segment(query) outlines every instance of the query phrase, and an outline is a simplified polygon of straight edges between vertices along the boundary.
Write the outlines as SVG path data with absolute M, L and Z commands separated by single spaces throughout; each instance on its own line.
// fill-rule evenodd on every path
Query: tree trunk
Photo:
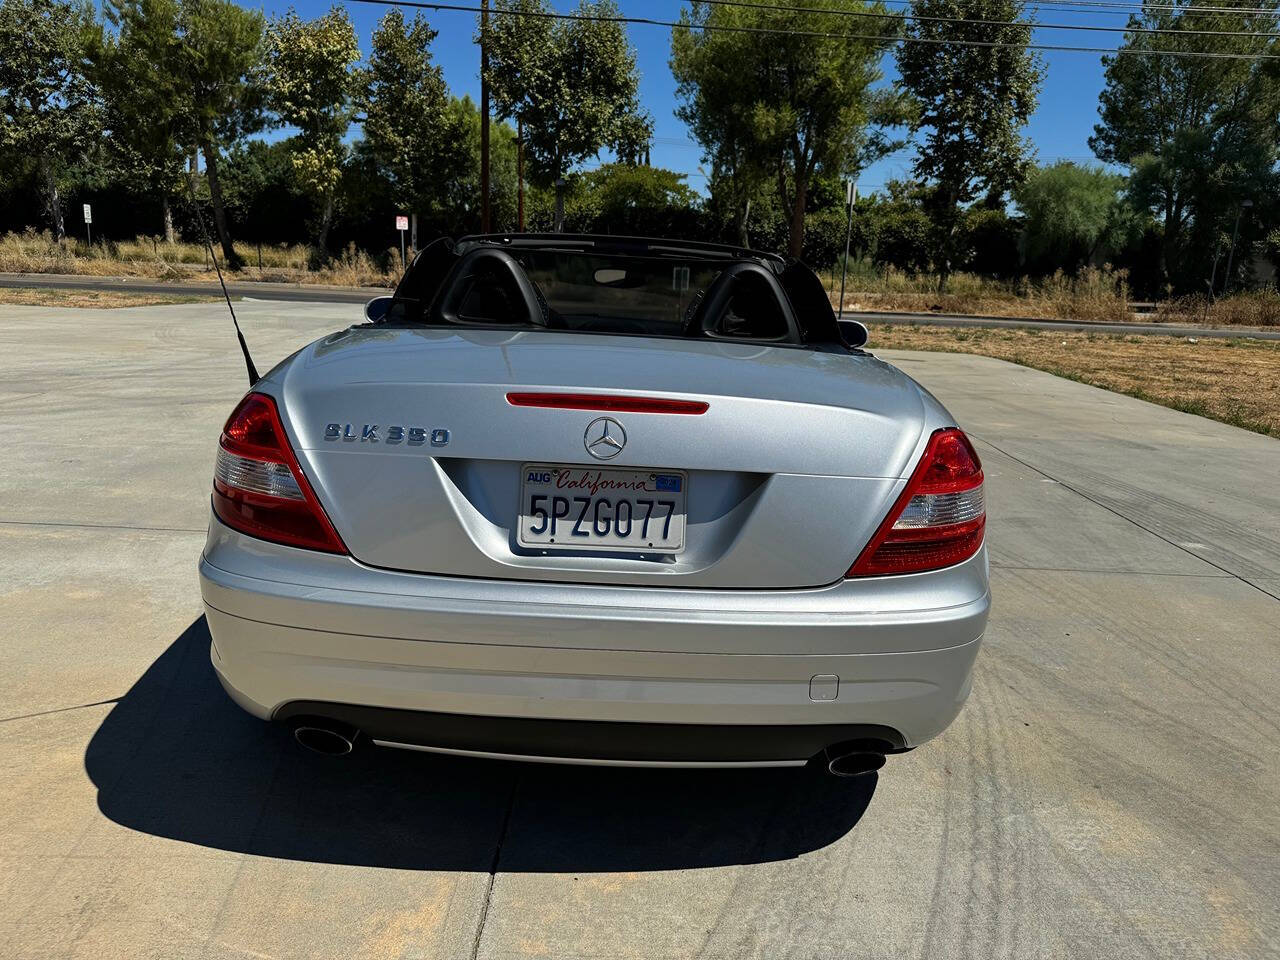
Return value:
M 739 242 L 742 247 L 746 248 L 750 248 L 749 234 L 749 220 L 751 205 L 751 198 L 747 197 L 744 203 L 740 208 L 738 227 Z
M 789 227 L 789 253 L 791 257 L 799 259 L 802 253 L 804 234 L 804 223 L 807 194 L 807 181 L 797 174 L 796 178 L 795 191 Z
M 946 293 L 948 287 L 951 270 L 954 241 L 955 226 L 953 225 L 945 230 L 940 259 L 938 266 L 939 286 L 938 291 L 940 295 Z
M 55 238 L 59 243 L 65 238 L 66 234 L 60 195 L 51 162 L 46 157 L 42 157 L 40 165 L 45 195 L 46 209 L 51 221 Z
M 947 197 L 947 203 L 943 211 L 943 230 L 939 261 L 937 265 L 939 280 L 939 294 L 945 293 L 948 287 L 955 251 L 955 240 L 959 225 L 959 192 L 954 192 Z
M 335 209 L 335 193 L 331 190 L 326 197 L 322 211 L 318 234 L 318 259 L 322 262 L 327 262 L 329 258 L 329 253 L 327 244 Z
M 163 214 L 164 234 L 166 243 L 171 245 L 175 243 L 175 233 L 172 208 L 168 193 L 167 191 L 162 194 L 162 208 Z
M 205 160 L 206 172 L 215 224 L 225 263 L 229 270 L 238 271 L 243 266 L 243 262 L 234 250 L 227 223 L 217 170 L 217 152 L 209 141 L 203 140 L 200 146 Z
M 565 182 L 563 177 L 558 172 L 554 183 L 555 195 L 555 203 L 554 222 L 553 229 L 555 233 L 563 232 L 565 216 L 564 201 L 564 192 Z

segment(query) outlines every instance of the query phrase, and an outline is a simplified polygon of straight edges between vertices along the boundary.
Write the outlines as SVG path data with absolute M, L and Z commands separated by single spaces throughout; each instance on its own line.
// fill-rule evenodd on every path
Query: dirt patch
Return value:
M 71 290 L 36 288 L 0 288 L 0 304 L 67 307 L 74 308 L 115 308 L 212 302 L 222 297 L 188 295 L 136 293 L 106 290 Z
M 1115 298 L 1038 298 L 976 294 L 944 294 L 892 292 L 846 295 L 846 312 L 891 312 L 1003 317 L 1023 319 L 1072 319 L 1084 322 L 1127 322 L 1133 319 L 1126 302 Z
M 904 349 L 978 354 L 1002 359 L 1268 435 L 1280 437 L 1280 343 L 1242 338 L 1186 338 L 1155 336 L 1130 336 L 1021 329 L 952 328 L 923 325 L 872 323 L 869 349 Z

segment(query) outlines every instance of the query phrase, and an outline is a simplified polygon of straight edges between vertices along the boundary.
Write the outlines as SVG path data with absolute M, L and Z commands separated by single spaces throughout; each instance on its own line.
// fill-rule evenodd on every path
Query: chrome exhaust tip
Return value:
M 294 739 L 303 747 L 313 752 L 332 757 L 346 756 L 353 751 L 360 734 L 356 728 L 336 722 L 315 719 L 300 723 L 294 727 Z
M 885 753 L 861 747 L 847 747 L 837 746 L 826 749 L 827 770 L 834 776 L 845 778 L 864 776 L 874 773 L 883 767 L 886 761 Z

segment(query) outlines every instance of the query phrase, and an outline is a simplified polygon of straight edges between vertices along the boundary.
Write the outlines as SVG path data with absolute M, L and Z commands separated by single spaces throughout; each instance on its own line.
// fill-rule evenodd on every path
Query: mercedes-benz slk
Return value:
M 989 609 L 983 470 L 973 446 L 941 403 L 899 370 L 861 349 L 866 329 L 837 320 L 819 278 L 798 262 L 735 247 L 610 237 L 513 235 L 437 241 L 416 257 L 392 296 L 370 302 L 363 321 L 304 347 L 256 382 L 230 415 L 216 448 L 210 529 L 198 566 L 217 675 L 233 700 L 255 716 L 292 726 L 302 744 L 336 754 L 365 742 L 431 751 L 564 762 L 677 766 L 802 765 L 816 759 L 836 773 L 861 774 L 943 732 L 964 705 Z

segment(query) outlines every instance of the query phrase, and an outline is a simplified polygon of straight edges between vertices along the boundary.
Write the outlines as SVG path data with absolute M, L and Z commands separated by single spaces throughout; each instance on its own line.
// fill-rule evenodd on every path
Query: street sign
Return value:
M 86 224 L 92 224 L 92 218 L 91 205 L 87 203 L 83 205 L 83 219 Z
M 401 255 L 401 265 L 403 269 L 405 262 L 406 253 L 405 246 L 405 233 L 409 228 L 409 217 L 406 215 L 397 215 L 395 219 L 396 230 L 400 232 Z

